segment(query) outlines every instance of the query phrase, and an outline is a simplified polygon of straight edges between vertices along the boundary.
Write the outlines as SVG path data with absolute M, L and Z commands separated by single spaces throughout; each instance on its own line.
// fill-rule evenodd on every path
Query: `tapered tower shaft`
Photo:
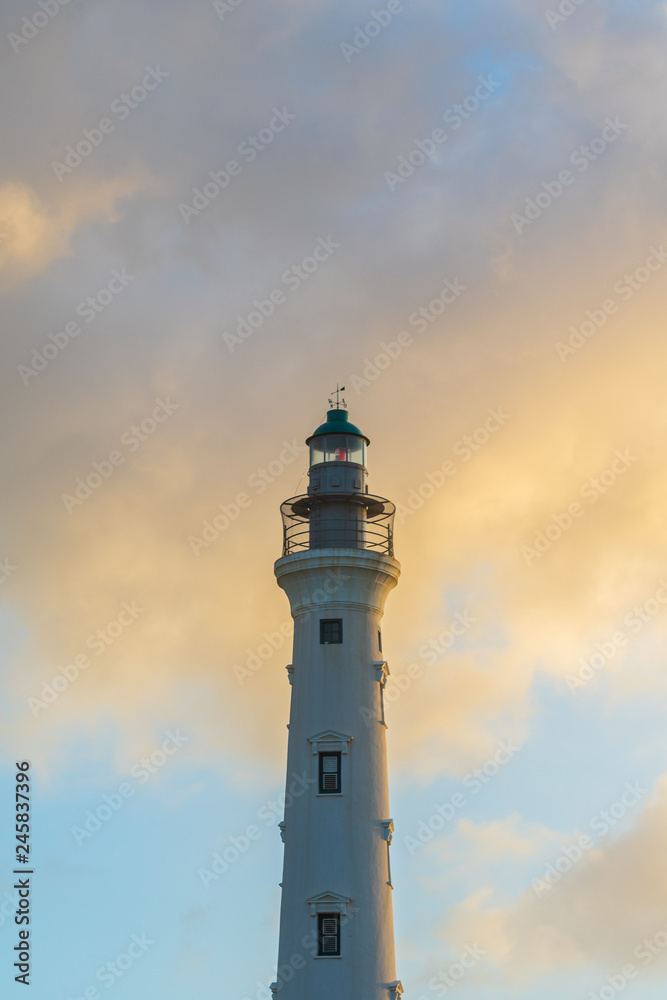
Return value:
M 403 992 L 396 978 L 389 846 L 393 830 L 389 806 L 383 690 L 388 670 L 382 649 L 381 623 L 386 597 L 397 583 L 401 567 L 393 556 L 393 504 L 367 492 L 365 457 L 368 440 L 349 420 L 346 410 L 332 409 L 325 422 L 309 439 L 311 458 L 309 493 L 283 503 L 284 554 L 275 564 L 276 581 L 287 592 L 295 625 L 293 656 L 288 670 L 292 688 L 288 748 L 285 819 L 281 825 L 285 849 L 277 982 L 271 986 L 277 1000 L 396 1000 Z

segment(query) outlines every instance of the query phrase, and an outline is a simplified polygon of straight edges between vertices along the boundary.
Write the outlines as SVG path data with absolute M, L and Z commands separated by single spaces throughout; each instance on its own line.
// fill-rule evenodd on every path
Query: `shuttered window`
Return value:
M 340 793 L 341 789 L 341 752 L 329 753 L 324 752 L 319 754 L 319 791 L 321 794 L 328 793 Z
M 318 917 L 318 956 L 336 956 L 340 955 L 340 914 L 320 914 Z

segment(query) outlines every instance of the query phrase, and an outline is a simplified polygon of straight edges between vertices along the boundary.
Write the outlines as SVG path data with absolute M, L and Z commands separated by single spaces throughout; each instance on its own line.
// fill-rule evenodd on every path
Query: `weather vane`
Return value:
M 345 391 L 345 387 L 339 387 L 338 383 L 335 392 L 336 399 L 334 404 L 333 398 L 329 398 L 329 405 L 333 407 L 335 405 L 335 409 L 348 408 L 344 398 L 340 399 L 340 393 Z

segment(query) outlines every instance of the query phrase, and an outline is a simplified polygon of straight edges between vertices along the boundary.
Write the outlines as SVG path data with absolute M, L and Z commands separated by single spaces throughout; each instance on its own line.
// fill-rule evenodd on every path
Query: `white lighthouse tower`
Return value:
M 393 827 L 389 806 L 383 690 L 389 670 L 382 651 L 381 623 L 386 597 L 398 580 L 401 566 L 393 556 L 393 503 L 368 493 L 366 462 L 367 437 L 351 423 L 337 396 L 324 422 L 305 442 L 311 447 L 308 493 L 283 502 L 284 554 L 274 565 L 278 584 L 288 595 L 295 625 L 292 663 L 287 667 L 291 688 L 285 819 L 280 825 L 285 846 L 277 981 L 270 986 L 275 1000 L 398 1000 L 403 992 L 395 967 L 390 850 Z

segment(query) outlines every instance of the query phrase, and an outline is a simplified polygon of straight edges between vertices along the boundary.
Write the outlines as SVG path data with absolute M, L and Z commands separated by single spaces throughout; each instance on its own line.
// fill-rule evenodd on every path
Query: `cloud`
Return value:
M 55 200 L 54 206 L 47 206 L 32 188 L 18 182 L 7 182 L 0 189 L 0 274 L 4 289 L 17 286 L 44 272 L 52 262 L 74 254 L 72 239 L 85 225 L 98 221 L 111 226 L 120 219 L 122 213 L 118 202 L 130 199 L 147 184 L 147 176 L 134 173 L 94 184 L 86 183 L 80 184 L 75 193 Z
M 495 820 L 485 823 L 476 823 L 468 819 L 461 819 L 457 825 L 457 832 L 465 845 L 474 855 L 477 860 L 486 861 L 514 855 L 521 857 L 532 856 L 538 851 L 544 838 L 549 833 L 542 827 L 537 827 L 528 833 L 522 829 L 519 815 L 515 813 L 505 820 Z
M 635 952 L 646 938 L 650 940 L 665 927 L 664 900 L 667 889 L 667 873 L 661 845 L 667 810 L 667 780 L 661 775 L 635 824 L 621 835 L 604 837 L 591 849 L 580 852 L 581 858 L 568 866 L 564 852 L 551 846 L 554 862 L 562 858 L 563 875 L 549 888 L 527 888 L 515 899 L 496 901 L 491 885 L 475 892 L 451 910 L 443 933 L 459 943 L 477 939 L 508 976 L 515 980 L 533 980 L 558 969 L 593 966 L 611 974 L 628 961 L 642 970 L 646 964 Z M 660 969 L 658 963 L 645 973 L 650 976 Z M 481 861 L 487 857 L 482 837 Z M 545 842 L 542 832 L 538 832 L 536 843 Z M 563 841 L 572 852 L 574 841 Z
M 67 733 L 113 721 L 126 761 L 172 717 L 197 732 L 202 755 L 242 752 L 250 773 L 284 741 L 287 643 L 241 686 L 233 670 L 288 619 L 287 603 L 272 579 L 271 563 L 280 550 L 279 503 L 299 486 L 304 460 L 286 467 L 259 492 L 248 479 L 319 422 L 332 383 L 364 370 L 403 329 L 413 338 L 401 355 L 348 395 L 353 419 L 371 433 L 371 486 L 402 504 L 449 458 L 457 472 L 395 530 L 404 575 L 386 610 L 385 635 L 393 675 L 414 660 L 425 670 L 389 711 L 401 762 L 425 780 L 441 769 L 460 774 L 484 759 L 503 735 L 522 739 L 531 731 L 534 677 L 546 671 L 559 682 L 640 603 L 652 596 L 665 564 L 662 271 L 634 289 L 626 283 L 667 233 L 658 181 L 665 134 L 647 108 L 662 108 L 655 68 L 665 56 L 653 22 L 624 39 L 615 23 L 598 47 L 585 12 L 553 34 L 524 3 L 504 10 L 482 2 L 474 25 L 432 4 L 418 33 L 413 9 L 348 66 L 337 47 L 357 22 L 355 8 L 321 4 L 315 13 L 291 6 L 289 24 L 277 11 L 263 35 L 244 4 L 223 25 L 207 5 L 195 14 L 172 4 L 157 22 L 151 5 L 132 6 L 136 47 L 120 60 L 110 44 L 102 72 L 90 77 L 87 34 L 103 27 L 112 40 L 125 31 L 124 8 L 49 26 L 3 73 L 20 72 L 22 96 L 39 110 L 34 129 L 10 108 L 12 176 L 0 193 L 6 283 L 13 289 L 3 393 L 17 420 L 3 429 L 2 456 L 13 483 L 1 543 L 19 568 L 1 592 L 30 634 L 9 675 L 27 732 L 46 758 L 72 749 Z M 62 186 L 49 175 L 50 159 L 105 114 L 112 99 L 137 82 L 150 59 L 167 66 L 170 76 Z M 33 722 L 26 701 L 133 599 L 147 609 L 90 670 Z M 617 113 L 632 126 L 520 235 L 510 217 Z M 16 370 L 122 265 L 137 279 L 26 387 Z M 392 194 L 383 175 L 472 91 L 481 73 L 496 73 L 503 86 Z M 298 115 L 188 227 L 177 207 L 284 105 Z M 281 276 L 330 234 L 342 246 L 231 356 L 220 336 L 283 282 Z M 660 654 L 665 622 L 658 618 L 641 633 L 643 667 L 624 672 L 638 645 L 616 659 L 607 672 L 616 695 L 664 691 Z M 178 413 L 132 453 L 120 445 L 122 435 L 169 392 L 181 404 Z M 419 653 L 465 603 L 480 625 L 430 666 Z M 253 502 L 197 557 L 187 541 L 243 491 Z M 70 514 L 61 499 L 119 446 L 125 462 Z M 619 308 L 563 362 L 555 351 L 611 297 Z M 59 65 L 66 54 L 63 95 L 45 104 L 30 59 Z M 591 503 L 581 492 L 614 463 L 617 449 L 638 457 Z M 511 418 L 465 459 L 465 435 L 482 434 L 490 410 L 500 406 Z M 554 536 L 572 502 L 583 510 L 530 564 L 523 554 L 540 533 Z M 638 82 L 627 92 L 617 72 L 618 52 L 630 54 Z M 572 27 L 591 54 L 587 75 L 571 55 Z M 458 278 L 468 289 L 442 310 L 443 281 Z M 250 43 L 262 46 L 262 74 L 247 69 Z

